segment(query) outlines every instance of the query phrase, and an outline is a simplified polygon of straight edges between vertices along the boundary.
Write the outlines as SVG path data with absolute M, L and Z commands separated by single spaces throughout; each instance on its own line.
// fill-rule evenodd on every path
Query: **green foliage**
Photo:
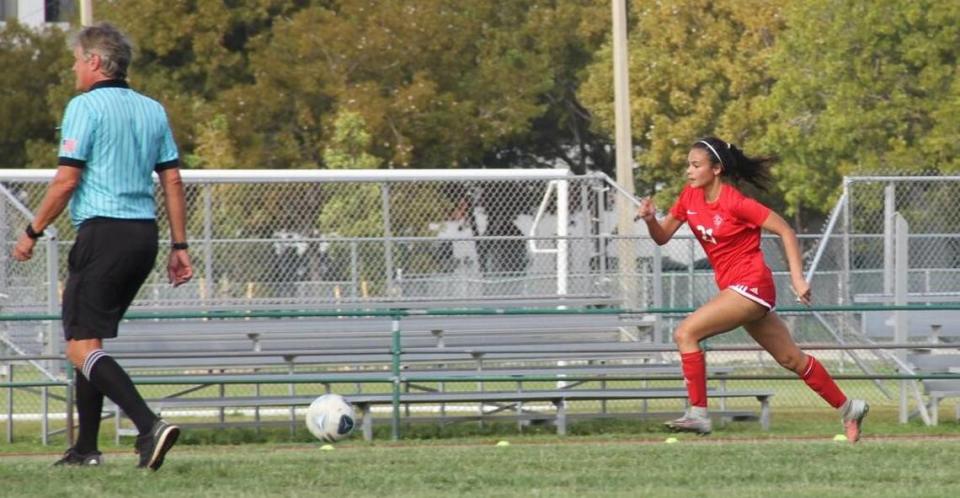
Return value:
M 346 111 L 340 113 L 335 120 L 333 137 L 330 144 L 324 151 L 324 161 L 328 169 L 376 169 L 378 165 L 378 159 L 366 152 L 371 142 L 371 138 L 365 127 L 364 119 L 357 113 Z
M 593 60 L 595 53 L 609 37 L 610 7 L 608 3 L 591 0 L 568 0 L 563 2 L 543 1 L 531 2 L 527 21 L 522 29 L 528 33 L 534 50 L 548 58 L 552 81 L 539 97 L 545 111 L 534 119 L 528 130 L 514 137 L 487 154 L 483 164 L 495 166 L 530 167 L 553 167 L 561 163 L 579 175 L 591 170 L 598 170 L 612 174 L 614 167 L 610 136 L 592 128 L 592 114 L 579 99 L 578 90 L 589 74 L 586 69 Z
M 0 31 L 0 63 L 6 70 L 0 73 L 0 121 L 3 125 L 3 131 L 0 135 L 0 155 L 3 159 L 2 167 L 13 168 L 25 166 L 50 168 L 56 166 L 56 144 L 58 139 L 56 128 L 59 124 L 62 108 L 53 111 L 46 97 L 51 90 L 61 84 L 62 70 L 69 69 L 72 57 L 66 48 L 65 36 L 60 30 L 53 28 L 39 33 L 10 19 Z M 70 73 L 69 82 L 74 83 Z
M 591 0 L 501 0 L 486 2 L 451 0 L 216 0 L 97 0 L 97 18 L 117 23 L 137 46 L 130 83 L 167 106 L 184 159 L 192 167 L 285 168 L 341 168 L 551 167 L 562 163 L 578 173 L 596 169 L 612 173 L 613 108 L 610 3 Z M 707 133 L 733 141 L 751 154 L 776 154 L 783 159 L 774 172 L 775 186 L 764 200 L 799 217 L 823 215 L 835 200 L 842 176 L 854 172 L 960 172 L 960 80 L 956 62 L 960 38 L 960 3 L 937 0 L 810 0 L 683 0 L 660 2 L 630 1 L 629 38 L 632 127 L 639 193 L 663 187 L 659 205 L 666 205 L 678 190 L 689 142 Z M 50 166 L 55 156 L 56 126 L 65 103 L 73 94 L 70 54 L 60 30 L 34 32 L 10 21 L 0 34 L 0 61 L 8 68 L 0 95 L 0 118 L 6 124 L 0 147 L 8 166 Z M 362 154 L 343 148 L 345 137 L 336 135 L 344 115 L 362 122 Z
M 186 157 L 186 164 L 191 167 L 224 169 L 235 167 L 237 163 L 235 151 L 229 140 L 229 120 L 222 114 L 213 115 L 211 120 L 198 125 L 197 132 L 196 146 L 193 153 Z
M 318 224 L 322 232 L 348 237 L 379 237 L 384 235 L 382 231 L 383 218 L 380 207 L 381 200 L 380 185 L 364 183 L 349 191 L 339 188 L 325 204 L 318 220 Z M 336 118 L 332 142 L 324 151 L 323 157 L 328 169 L 375 169 L 379 160 L 367 152 L 370 142 L 370 135 L 365 128 L 365 122 L 361 116 L 352 112 L 343 112 Z
M 766 68 L 769 55 L 784 24 L 780 12 L 783 1 L 749 0 L 686 0 L 670 2 L 647 2 L 638 0 L 631 3 L 629 47 L 630 61 L 631 124 L 635 150 L 635 160 L 639 163 L 638 192 L 650 192 L 655 185 L 666 185 L 659 204 L 668 205 L 681 187 L 689 144 L 702 135 L 717 135 L 754 154 L 758 153 L 757 141 L 764 131 L 764 122 L 756 107 L 757 100 L 766 94 L 774 80 Z M 612 72 L 612 48 L 609 44 L 603 48 L 590 70 L 590 77 L 581 88 L 580 96 L 595 115 L 595 126 L 612 136 L 614 127 Z
M 770 123 L 764 142 L 779 152 L 783 160 L 775 172 L 791 208 L 811 207 L 818 210 L 830 205 L 838 194 L 841 176 L 857 172 L 913 173 L 922 172 L 953 172 L 959 169 L 957 136 L 960 105 L 960 85 L 957 68 L 957 52 L 960 42 L 960 3 L 929 0 L 906 2 L 891 0 L 868 2 L 858 0 L 822 0 L 792 3 L 786 14 L 788 27 L 778 43 L 769 68 L 777 80 L 764 107 Z
M 524 130 L 543 109 L 536 96 L 549 85 L 551 72 L 546 57 L 531 49 L 532 37 L 518 28 L 525 21 L 527 2 L 465 3 L 451 0 L 424 0 L 417 3 L 396 0 L 344 2 L 328 6 L 311 4 L 291 16 L 275 19 L 269 37 L 258 38 L 250 55 L 251 66 L 255 68 L 253 82 L 237 85 L 220 96 L 216 104 L 236 120 L 234 140 L 245 149 L 243 156 L 256 163 L 284 167 L 293 162 L 319 166 L 339 109 L 347 109 L 362 116 L 372 137 L 371 150 L 388 167 L 449 167 L 478 159 L 485 150 Z
M 188 0 L 98 0 L 95 4 L 97 19 L 113 22 L 128 34 L 134 42 L 135 54 L 130 76 L 131 84 L 137 89 L 159 100 L 166 106 L 180 147 L 188 154 L 193 154 L 200 127 L 207 125 L 222 113 L 209 105 L 220 93 L 242 82 L 251 82 L 255 76 L 249 65 L 250 40 L 267 34 L 274 19 L 295 12 L 302 2 L 287 0 L 198 1 Z M 232 167 L 222 163 L 211 167 Z

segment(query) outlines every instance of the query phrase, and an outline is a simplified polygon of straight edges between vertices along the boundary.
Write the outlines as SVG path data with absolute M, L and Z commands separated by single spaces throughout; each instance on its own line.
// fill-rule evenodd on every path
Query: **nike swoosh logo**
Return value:
M 687 210 L 686 213 L 688 215 L 695 215 L 698 213 L 695 211 Z

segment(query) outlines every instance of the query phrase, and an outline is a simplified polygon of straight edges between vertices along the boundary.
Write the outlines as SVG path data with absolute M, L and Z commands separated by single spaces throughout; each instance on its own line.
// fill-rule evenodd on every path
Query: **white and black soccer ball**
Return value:
M 313 401 L 307 410 L 306 425 L 309 431 L 316 437 L 324 442 L 331 443 L 347 437 L 353 431 L 355 424 L 355 412 L 351 404 L 338 394 L 324 394 Z

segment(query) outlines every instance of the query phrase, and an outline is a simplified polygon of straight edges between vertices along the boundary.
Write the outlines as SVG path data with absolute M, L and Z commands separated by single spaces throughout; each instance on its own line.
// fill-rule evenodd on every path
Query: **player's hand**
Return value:
M 169 282 L 175 287 L 187 282 L 193 277 L 193 272 L 189 255 L 186 250 L 171 250 L 167 266 Z
M 652 199 L 647 197 L 640 200 L 640 203 L 636 215 L 635 219 L 642 219 L 646 221 L 650 221 L 655 219 L 656 208 Z
M 24 233 L 22 233 L 12 251 L 12 257 L 18 261 L 26 261 L 32 258 L 36 240 L 31 238 Z
M 796 297 L 797 302 L 808 306 L 811 305 L 812 299 L 811 290 L 807 281 L 801 277 L 793 280 L 791 287 Z

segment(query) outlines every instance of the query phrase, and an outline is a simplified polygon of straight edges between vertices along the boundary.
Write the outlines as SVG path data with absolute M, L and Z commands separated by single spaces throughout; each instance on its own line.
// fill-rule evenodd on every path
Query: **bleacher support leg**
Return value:
M 940 402 L 940 398 L 935 396 L 930 396 L 930 408 L 929 412 L 930 418 L 930 425 L 934 426 L 938 425 L 938 409 Z
M 556 418 L 557 434 L 560 436 L 566 436 L 566 416 L 565 403 L 563 398 L 552 400 L 556 408 Z
M 358 404 L 357 406 L 360 410 L 362 421 L 362 434 L 365 441 L 371 441 L 373 437 L 373 419 L 370 405 L 366 404 Z
M 49 420 L 48 387 L 44 386 L 41 389 L 42 420 L 41 418 L 41 441 L 44 446 L 48 445 L 49 429 Z
M 400 362 L 401 348 L 400 325 L 400 317 L 394 316 L 391 321 L 392 337 L 391 349 L 392 359 L 392 372 L 393 376 L 392 391 L 392 440 L 399 440 L 400 430 Z
M 121 422 L 121 410 L 119 406 L 114 403 L 114 414 L 115 436 L 115 444 L 118 445 L 120 444 Z
M 256 432 L 258 436 L 261 434 L 261 422 L 260 409 L 259 405 L 254 407 L 254 417 Z M 254 385 L 254 391 L 255 397 L 259 398 L 261 394 L 261 388 L 259 383 Z
M 220 427 L 221 429 L 225 428 L 225 408 L 220 406 L 218 416 Z M 219 387 L 219 397 L 224 400 L 225 397 L 225 384 L 221 383 Z
M 769 397 L 763 396 L 764 397 L 757 397 L 761 404 L 760 422 L 762 430 L 766 431 L 769 430 L 770 424 L 770 416 Z
M 8 367 L 8 381 L 11 383 L 7 394 L 7 414 L 6 431 L 7 431 L 6 438 L 8 444 L 13 442 L 14 398 L 14 389 L 12 386 L 14 379 L 14 365 L 12 362 Z

